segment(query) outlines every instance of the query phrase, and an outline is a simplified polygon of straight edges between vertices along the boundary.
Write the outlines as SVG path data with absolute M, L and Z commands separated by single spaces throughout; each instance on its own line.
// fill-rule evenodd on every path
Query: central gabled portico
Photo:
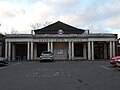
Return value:
M 66 59 L 72 60 L 74 56 L 73 50 L 74 50 L 73 40 L 74 41 L 76 40 L 77 41 L 81 40 L 80 41 L 82 40 L 78 38 L 74 39 L 76 38 L 71 38 L 74 36 L 71 34 L 81 34 L 85 32 L 85 30 L 76 28 L 74 27 L 59 21 L 57 22 L 52 24 L 41 29 L 35 30 L 34 29 L 35 35 L 42 35 L 43 33 L 44 37 L 45 37 L 46 34 L 46 38 L 43 38 L 39 39 L 40 42 L 44 42 L 44 41 L 48 42 L 47 47 L 48 47 L 48 51 L 52 51 L 54 54 L 54 59 L 57 60 L 68 60 Z M 83 51 L 82 47 L 81 50 Z M 41 49 L 40 51 L 42 51 Z

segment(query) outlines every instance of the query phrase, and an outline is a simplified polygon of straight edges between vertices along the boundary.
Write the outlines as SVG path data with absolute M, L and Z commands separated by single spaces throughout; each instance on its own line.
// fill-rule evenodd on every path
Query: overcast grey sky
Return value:
M 23 33 L 30 33 L 32 28 L 31 29 L 30 24 L 39 23 L 44 23 L 47 21 L 53 22 L 53 23 L 57 21 L 61 21 L 65 23 L 69 24 L 78 28 L 87 29 L 89 29 L 91 33 L 112 33 L 119 34 L 119 38 L 120 36 L 120 0 L 19 0 L 0 0 L 0 24 L 1 22 L 0 31 L 2 33 L 11 33 L 12 28 L 17 31 Z

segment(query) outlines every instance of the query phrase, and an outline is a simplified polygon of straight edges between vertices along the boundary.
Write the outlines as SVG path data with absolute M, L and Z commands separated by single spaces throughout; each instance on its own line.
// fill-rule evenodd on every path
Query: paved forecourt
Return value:
M 0 90 L 106 90 L 119 90 L 120 88 L 120 70 L 112 67 L 111 66 L 108 61 L 67 61 L 49 62 L 43 62 L 43 63 L 32 61 L 34 62 L 10 62 L 8 66 L 0 66 Z

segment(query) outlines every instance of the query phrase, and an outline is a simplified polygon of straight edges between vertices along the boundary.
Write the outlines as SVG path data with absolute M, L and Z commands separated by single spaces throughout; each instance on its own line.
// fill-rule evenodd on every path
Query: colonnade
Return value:
M 86 50 L 87 52 L 87 54 L 86 54 L 85 55 L 85 59 L 92 60 L 94 60 L 94 41 L 88 41 L 87 44 L 88 49 L 87 47 L 87 49 L 85 48 L 84 49 L 83 51 L 86 53 Z M 8 60 L 14 59 L 11 57 L 14 57 L 14 55 L 11 55 L 15 53 L 13 49 L 16 48 L 12 46 L 12 42 L 5 42 L 5 58 L 8 58 Z M 27 42 L 27 60 L 33 60 L 34 58 L 34 52 L 33 54 L 34 50 L 34 42 L 30 41 L 32 42 Z M 70 60 L 74 60 L 74 42 L 72 41 L 73 42 L 68 42 L 68 59 Z M 110 59 L 111 58 L 115 56 L 115 41 L 109 41 L 109 50 L 110 54 L 109 52 Z M 53 42 L 47 42 L 47 46 L 48 50 L 49 51 L 53 52 L 54 47 L 53 46 Z M 105 57 L 107 57 L 106 54 Z M 85 46 L 84 44 L 84 48 Z M 105 50 L 104 52 L 106 52 Z

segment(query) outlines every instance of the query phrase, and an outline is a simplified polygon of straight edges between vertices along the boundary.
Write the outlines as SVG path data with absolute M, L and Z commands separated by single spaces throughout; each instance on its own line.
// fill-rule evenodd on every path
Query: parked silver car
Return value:
M 43 51 L 40 56 L 40 61 L 53 61 L 53 53 L 49 51 Z
M 0 65 L 3 65 L 8 64 L 8 59 L 4 58 L 5 57 L 0 57 Z

